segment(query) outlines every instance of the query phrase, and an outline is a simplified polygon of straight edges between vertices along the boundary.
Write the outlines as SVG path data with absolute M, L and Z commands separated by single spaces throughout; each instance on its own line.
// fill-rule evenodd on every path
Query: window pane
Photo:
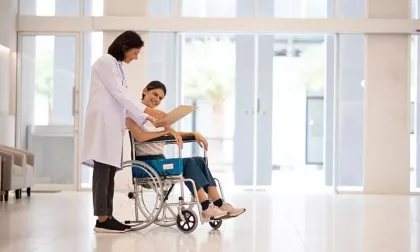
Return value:
M 272 99 L 272 135 L 270 139 L 272 146 L 271 166 L 272 170 L 272 184 L 282 191 L 310 191 L 324 189 L 326 168 L 323 163 L 324 137 L 324 95 L 327 81 L 326 68 L 331 62 L 327 62 L 326 41 L 328 36 L 320 34 L 306 34 L 302 35 L 286 34 L 275 34 L 274 39 L 274 52 L 271 57 L 273 63 L 272 70 L 272 93 L 270 99 Z M 265 160 L 263 151 L 257 160 Z M 259 54 L 259 62 L 266 60 Z M 258 170 L 263 167 L 259 164 L 264 161 L 259 161 Z M 267 99 L 259 94 L 260 99 Z M 257 85 L 264 85 L 263 82 Z M 269 127 L 260 127 L 264 129 Z
M 303 13 L 302 18 L 326 18 L 327 16 L 328 0 L 307 0 L 305 1 L 301 1 L 305 4 L 301 9 Z
M 83 62 L 83 74 L 82 97 L 82 112 L 81 116 L 82 122 L 82 135 L 84 131 L 85 115 L 87 107 L 89 92 L 91 73 L 91 67 L 98 58 L 103 55 L 103 32 L 89 32 L 84 34 Z M 92 182 L 92 168 L 82 165 L 81 176 L 81 188 L 91 188 Z M 80 146 L 83 146 L 83 136 L 80 141 L 81 141 Z
M 149 11 L 149 15 L 152 17 L 169 17 L 174 15 L 175 11 L 174 0 L 154 0 L 148 2 Z
M 411 15 L 412 19 L 418 19 L 418 0 L 411 0 Z
M 258 0 L 258 16 L 261 17 L 291 18 L 327 18 L 327 8 L 328 0 Z
M 309 165 L 323 165 L 324 135 L 324 98 L 315 96 L 307 96 L 307 104 L 306 133 L 306 164 Z
M 36 184 L 74 184 L 74 118 L 73 114 L 74 108 L 74 89 L 76 78 L 76 36 L 48 36 L 38 35 L 36 36 L 22 36 L 21 89 L 21 123 L 20 127 L 21 135 L 21 141 L 20 146 L 34 152 L 36 156 Z
M 165 84 L 167 91 L 167 95 L 158 108 L 168 112 L 175 108 L 178 104 L 177 99 L 178 90 L 176 81 L 177 77 L 176 68 L 176 33 L 154 32 L 150 32 L 148 35 L 148 45 L 146 48 L 148 57 L 147 60 L 147 65 L 148 81 L 142 85 L 145 85 L 151 81 L 158 80 Z M 169 157 L 176 157 L 178 153 L 178 150 L 175 145 L 165 145 L 165 155 Z M 190 115 L 182 120 L 187 120 L 192 117 Z M 192 144 L 186 144 L 184 148 L 188 148 Z M 176 123 L 173 127 L 177 127 Z
M 19 11 L 20 15 L 48 16 L 76 16 L 80 15 L 80 6 L 81 0 L 20 0 L 20 4 Z
M 364 35 L 339 35 L 338 66 L 339 66 L 338 73 L 339 77 L 338 90 L 338 145 L 336 150 L 337 156 L 337 167 L 336 172 L 337 186 L 339 186 L 339 190 L 355 189 L 361 189 L 363 185 L 363 151 L 364 99 L 364 65 L 365 39 Z
M 218 173 L 222 173 L 230 178 L 232 170 L 233 160 L 233 150 L 235 147 L 233 141 L 235 125 L 235 98 L 236 52 L 235 37 L 227 35 L 217 35 L 183 34 L 182 39 L 181 74 L 182 84 L 183 104 L 194 105 L 200 108 L 190 116 L 186 117 L 182 122 L 181 131 L 197 131 L 207 138 L 209 145 L 209 165 L 214 172 Z M 187 156 L 202 156 L 203 153 L 199 145 L 193 144 L 184 146 L 183 154 Z
M 103 16 L 104 12 L 104 1 L 106 0 L 84 0 L 84 9 L 85 7 L 84 14 L 86 16 Z
M 338 16 L 342 18 L 365 18 L 365 10 L 366 0 L 341 0 L 339 1 L 338 10 Z
M 181 11 L 181 16 L 184 17 L 221 18 L 246 17 L 250 17 L 254 16 L 254 0 L 190 0 L 182 0 Z

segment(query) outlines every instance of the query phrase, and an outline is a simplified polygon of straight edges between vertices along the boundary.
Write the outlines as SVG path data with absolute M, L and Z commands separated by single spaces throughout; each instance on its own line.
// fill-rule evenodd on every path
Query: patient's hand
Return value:
M 194 135 L 197 142 L 200 146 L 200 147 L 206 149 L 204 150 L 208 151 L 208 143 L 206 139 L 201 134 L 197 132 L 195 132 Z
M 175 131 L 174 130 L 171 134 L 174 136 L 176 143 L 181 150 L 183 149 L 183 141 L 181 135 Z
M 174 133 L 174 130 L 171 125 L 165 125 L 164 127 L 165 131 L 168 131 L 172 133 L 173 131 Z

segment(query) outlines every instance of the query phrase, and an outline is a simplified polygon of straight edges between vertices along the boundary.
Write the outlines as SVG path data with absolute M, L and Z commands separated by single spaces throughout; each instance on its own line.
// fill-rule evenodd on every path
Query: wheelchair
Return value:
M 222 224 L 222 219 L 211 219 L 203 218 L 201 205 L 197 200 L 197 191 L 193 180 L 182 177 L 182 152 L 179 147 L 179 157 L 156 160 L 139 161 L 135 160 L 136 154 L 136 150 L 135 146 L 140 143 L 136 142 L 130 131 L 129 132 L 131 147 L 131 160 L 122 162 L 122 169 L 131 168 L 132 180 L 130 183 L 133 187 L 124 196 L 130 201 L 134 202 L 134 219 L 124 220 L 125 225 L 130 225 L 133 231 L 144 229 L 153 224 L 163 227 L 170 227 L 176 225 L 179 230 L 184 233 L 191 233 L 197 228 L 199 220 L 202 224 L 207 223 L 215 230 L 219 228 Z M 173 135 L 156 138 L 148 141 L 146 143 L 176 144 Z M 184 183 L 190 181 L 194 190 L 194 194 L 189 201 L 185 199 L 185 192 Z M 174 187 L 178 182 L 180 186 L 180 196 L 174 200 L 169 199 Z M 183 143 L 189 143 L 196 142 L 195 137 L 183 137 Z M 224 201 L 224 194 L 219 180 L 215 178 L 216 183 L 220 192 L 222 198 Z M 146 206 L 151 194 L 155 194 L 154 201 L 150 206 Z M 207 162 L 207 154 L 204 149 L 204 158 Z M 197 209 L 198 215 L 197 215 L 193 208 Z

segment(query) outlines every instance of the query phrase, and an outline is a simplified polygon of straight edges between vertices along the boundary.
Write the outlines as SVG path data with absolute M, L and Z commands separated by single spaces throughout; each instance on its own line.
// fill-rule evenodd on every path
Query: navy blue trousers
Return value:
M 183 177 L 185 178 L 192 179 L 195 183 L 196 188 L 197 192 L 200 188 L 203 188 L 207 194 L 208 192 L 208 186 L 216 186 L 216 183 L 208 167 L 206 160 L 202 157 L 187 157 L 183 159 Z M 150 156 L 136 156 L 136 160 L 141 161 L 146 160 L 165 159 L 165 155 L 152 155 Z M 192 184 L 191 182 L 185 182 L 185 184 L 193 195 L 194 195 Z

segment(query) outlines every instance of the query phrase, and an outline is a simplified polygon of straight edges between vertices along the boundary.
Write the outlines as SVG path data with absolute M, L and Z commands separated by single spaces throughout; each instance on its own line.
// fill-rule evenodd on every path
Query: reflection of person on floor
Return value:
M 183 177 L 191 179 L 195 182 L 199 202 L 201 203 L 203 218 L 212 218 L 217 219 L 225 217 L 235 217 L 245 212 L 245 208 L 236 208 L 222 200 L 217 189 L 215 181 L 208 167 L 205 159 L 201 157 L 188 157 L 183 159 Z M 162 136 L 171 134 L 175 137 L 177 145 L 182 149 L 182 136 L 194 136 L 199 145 L 207 150 L 208 146 L 206 139 L 200 133 L 194 132 L 175 132 L 171 127 L 157 128 L 151 123 L 147 122 L 143 125 L 139 125 L 130 118 L 126 118 L 127 127 L 131 132 L 136 141 L 143 142 Z M 142 96 L 142 103 L 152 108 L 156 108 L 164 98 L 166 94 L 166 88 L 164 84 L 158 81 L 152 81 L 144 88 Z M 164 159 L 164 143 L 144 143 L 136 145 L 136 152 L 139 156 L 135 159 L 141 161 L 143 160 Z M 191 182 L 185 182 L 188 189 L 194 194 Z M 209 200 L 213 201 L 212 205 Z

